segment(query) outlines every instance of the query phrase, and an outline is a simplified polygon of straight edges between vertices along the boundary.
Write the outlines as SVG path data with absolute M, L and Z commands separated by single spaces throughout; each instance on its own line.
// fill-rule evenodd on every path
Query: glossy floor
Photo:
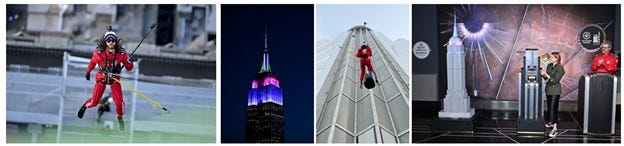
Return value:
M 462 133 L 452 132 L 438 133 L 430 131 L 430 126 L 436 114 L 431 113 L 428 114 L 423 112 L 428 110 L 418 109 L 418 104 L 414 104 L 415 109 L 413 118 L 412 141 L 415 143 L 621 143 L 620 119 L 618 115 L 616 126 L 616 134 L 607 136 L 598 136 L 582 134 L 580 126 L 575 118 L 575 112 L 559 112 L 559 118 L 560 122 L 558 126 L 559 127 L 558 134 L 555 138 L 548 137 L 547 134 L 550 130 L 550 128 L 545 131 L 543 135 L 517 135 L 516 130 L 517 111 L 502 111 L 478 110 L 476 115 L 475 128 L 474 133 Z

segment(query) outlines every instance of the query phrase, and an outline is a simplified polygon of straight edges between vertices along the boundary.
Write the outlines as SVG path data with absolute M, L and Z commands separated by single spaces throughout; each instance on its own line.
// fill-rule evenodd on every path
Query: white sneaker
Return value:
M 553 138 L 557 136 L 558 132 L 557 133 L 557 128 L 553 128 L 549 134 L 549 137 L 553 137 Z
M 550 128 L 554 126 L 550 123 L 546 123 L 545 126 L 546 128 Z

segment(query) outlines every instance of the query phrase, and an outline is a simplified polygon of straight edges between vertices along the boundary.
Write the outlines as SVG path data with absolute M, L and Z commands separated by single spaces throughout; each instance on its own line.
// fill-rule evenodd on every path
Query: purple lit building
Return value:
M 269 54 L 266 43 L 266 38 L 265 40 L 265 46 L 262 65 L 260 71 L 255 76 L 252 82 L 252 87 L 248 93 L 248 102 L 246 120 L 246 142 L 251 143 L 280 143 L 284 142 L 284 113 L 282 93 L 276 74 L 271 71 L 269 60 Z

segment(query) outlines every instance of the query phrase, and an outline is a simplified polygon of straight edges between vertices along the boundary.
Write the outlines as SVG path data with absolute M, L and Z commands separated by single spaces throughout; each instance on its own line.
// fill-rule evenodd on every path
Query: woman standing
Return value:
M 559 52 L 552 52 L 550 57 L 550 61 L 546 69 L 547 70 L 542 70 L 541 74 L 546 81 L 545 91 L 547 99 L 548 113 L 546 117 L 547 122 L 545 126 L 548 128 L 552 127 L 552 129 L 548 136 L 555 137 L 557 134 L 558 112 L 558 105 L 561 92 L 561 86 L 560 81 L 562 77 L 565 73 L 565 71 L 561 62 L 561 57 Z

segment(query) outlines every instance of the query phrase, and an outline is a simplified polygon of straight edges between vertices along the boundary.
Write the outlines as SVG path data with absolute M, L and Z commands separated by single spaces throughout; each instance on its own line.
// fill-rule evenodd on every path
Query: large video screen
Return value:
M 561 52 L 562 63 L 566 72 L 561 81 L 563 90 L 561 96 L 561 101 L 577 101 L 578 80 L 584 74 L 589 73 L 592 59 L 600 51 L 584 48 L 579 42 L 579 32 L 588 25 L 598 26 L 604 30 L 604 38 L 613 42 L 616 29 L 620 24 L 616 24 L 616 5 L 440 5 L 437 10 L 439 37 L 439 46 L 446 45 L 453 32 L 454 15 L 456 18 L 458 33 L 463 41 L 466 55 L 466 81 L 468 93 L 471 97 L 476 98 L 495 100 L 518 100 L 519 81 L 518 77 L 523 64 L 523 51 L 527 48 L 538 48 L 540 54 L 555 52 Z M 612 51 L 619 49 L 619 44 L 614 43 Z M 547 67 L 543 63 L 542 68 Z

